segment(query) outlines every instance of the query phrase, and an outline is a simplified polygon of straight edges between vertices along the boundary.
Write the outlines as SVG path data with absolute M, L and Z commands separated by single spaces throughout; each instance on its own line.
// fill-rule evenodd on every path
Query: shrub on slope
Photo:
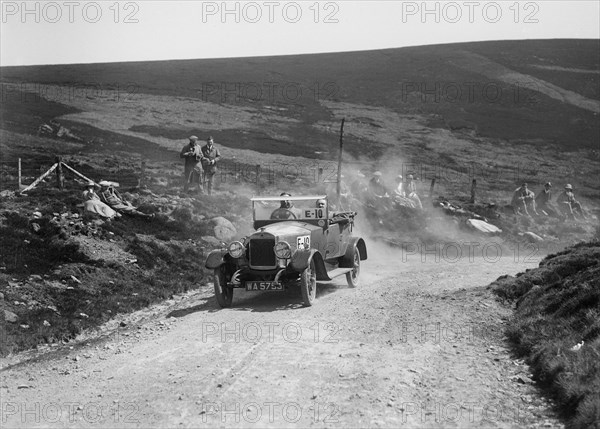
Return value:
M 507 329 L 507 335 L 513 343 L 518 354 L 527 358 L 539 383 L 554 397 L 561 412 L 571 427 L 597 427 L 600 423 L 600 242 L 596 241 L 577 245 L 557 254 L 546 257 L 540 264 L 539 268 L 522 273 L 515 278 L 508 276 L 498 279 L 493 285 L 496 295 L 511 301 L 516 300 L 516 309 Z

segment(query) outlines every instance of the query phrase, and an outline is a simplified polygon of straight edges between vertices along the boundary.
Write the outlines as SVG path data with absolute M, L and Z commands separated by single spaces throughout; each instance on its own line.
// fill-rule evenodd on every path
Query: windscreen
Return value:
M 268 201 L 258 200 L 253 202 L 254 216 L 254 221 L 279 220 L 290 220 L 317 221 L 323 219 L 327 219 L 328 214 L 327 209 L 327 202 L 320 199 L 301 200 L 289 201 L 285 200 L 277 201 Z

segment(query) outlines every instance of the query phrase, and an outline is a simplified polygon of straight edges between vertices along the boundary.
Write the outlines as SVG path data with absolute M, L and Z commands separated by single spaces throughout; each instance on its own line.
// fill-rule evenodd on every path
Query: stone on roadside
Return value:
M 18 316 L 14 313 L 8 310 L 4 310 L 4 315 L 6 322 L 13 323 L 14 323 L 18 320 Z
M 11 199 L 15 198 L 15 192 L 9 190 L 5 190 L 0 192 L 0 198 L 5 199 Z
M 543 242 L 544 240 L 543 238 L 536 234 L 532 232 L 526 232 L 522 235 L 524 235 L 524 237 L 528 239 L 528 241 L 532 243 L 537 242 Z
M 218 239 L 224 241 L 229 241 L 238 233 L 235 227 L 230 221 L 223 217 L 216 217 L 209 220 L 210 224 L 213 226 L 214 236 Z

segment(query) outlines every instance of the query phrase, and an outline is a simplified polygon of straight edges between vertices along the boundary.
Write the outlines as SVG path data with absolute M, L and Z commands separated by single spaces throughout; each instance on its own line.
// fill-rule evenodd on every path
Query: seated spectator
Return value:
M 95 188 L 99 187 L 98 185 L 91 181 L 86 185 L 86 189 L 83 193 L 84 205 L 84 211 L 99 215 L 103 217 L 108 219 L 112 219 L 115 217 L 120 217 L 121 215 L 106 204 L 100 200 L 100 196 L 95 192 Z
M 125 200 L 115 188 L 115 183 L 113 182 L 103 181 L 99 183 L 102 187 L 101 195 L 102 199 L 107 204 L 115 210 L 129 215 L 134 215 L 149 218 L 154 216 L 138 211 L 136 207 L 129 202 Z
M 394 192 L 396 196 L 406 197 L 406 195 L 404 189 L 403 175 L 397 175 L 396 180 L 397 186 Z
M 567 184 L 563 193 L 562 193 L 557 197 L 556 201 L 560 209 L 565 216 L 572 219 L 575 219 L 575 213 L 578 213 L 585 220 L 585 215 L 582 207 L 580 203 L 575 199 L 572 186 L 573 185 Z
M 414 182 L 414 178 L 412 174 L 407 175 L 407 180 L 405 189 L 406 195 L 409 199 L 413 200 L 417 208 L 422 209 L 423 209 L 422 203 L 416 191 L 416 183 Z
M 543 214 L 549 216 L 560 218 L 561 216 L 556 208 L 553 204 L 551 200 L 551 188 L 552 186 L 550 182 L 548 182 L 544 185 L 544 189 L 537 195 L 535 199 L 536 209 Z
M 382 172 L 376 171 L 373 176 L 369 182 L 369 186 L 368 187 L 371 194 L 376 197 L 380 198 L 389 196 L 389 193 L 382 179 Z
M 520 187 L 515 190 L 511 202 L 515 214 L 520 215 L 525 214 L 523 215 L 531 216 L 530 211 L 537 215 L 538 215 L 536 208 L 535 195 L 532 191 L 528 190 L 528 186 L 527 183 L 523 183 Z

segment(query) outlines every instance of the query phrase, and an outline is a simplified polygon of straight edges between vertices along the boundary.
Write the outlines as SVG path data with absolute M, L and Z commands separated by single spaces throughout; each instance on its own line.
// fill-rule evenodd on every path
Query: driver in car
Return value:
M 298 219 L 298 209 L 294 208 L 292 202 L 289 200 L 282 200 L 280 203 L 280 207 L 273 211 L 273 212 L 269 218 L 273 220 L 277 220 Z M 286 196 L 291 196 L 291 194 L 284 192 L 279 195 L 283 197 Z

